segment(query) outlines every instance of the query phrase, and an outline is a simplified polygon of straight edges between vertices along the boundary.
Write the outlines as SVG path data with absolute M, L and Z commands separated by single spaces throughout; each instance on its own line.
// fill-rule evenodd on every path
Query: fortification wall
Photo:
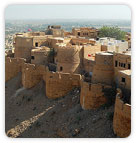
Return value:
M 82 59 L 83 55 L 83 51 L 81 46 L 65 46 L 63 47 L 58 47 L 57 50 L 57 55 L 56 59 L 57 63 L 57 71 L 63 72 L 66 73 L 80 73 L 80 72 L 82 65 L 83 57 Z
M 80 99 L 80 103 L 83 109 L 94 109 L 99 107 L 107 102 L 107 100 L 105 96 L 104 95 L 103 89 L 106 88 L 111 88 L 110 86 L 99 84 L 94 84 L 82 81 L 81 84 L 81 90 Z
M 46 73 L 46 67 L 43 65 L 26 64 L 24 64 L 22 70 L 22 83 L 25 88 L 30 88 L 34 86 L 40 82 L 43 78 L 43 75 L 47 74 Z
M 111 85 L 113 83 L 114 75 L 113 60 L 113 55 L 109 53 L 97 53 L 95 59 L 96 63 L 93 68 L 92 83 L 101 83 Z
M 79 87 L 80 85 L 81 75 L 77 74 L 61 73 L 55 72 L 57 73 L 51 72 L 47 72 L 47 74 L 43 76 L 44 79 L 46 83 L 46 96 L 49 98 L 56 98 L 64 96 L 71 90 L 75 87 Z
M 22 58 L 26 59 L 27 62 L 30 62 L 31 60 L 31 50 L 33 47 L 33 39 L 29 37 L 16 37 L 15 40 L 15 58 Z
M 129 104 L 124 104 L 124 103 L 121 99 L 120 97 L 122 96 L 121 94 L 123 93 L 119 92 L 118 92 L 116 97 L 115 106 L 114 114 L 113 123 L 113 129 L 115 134 L 117 134 L 117 136 L 122 137 L 128 137 L 130 135 L 131 131 L 131 105 Z
M 7 81 L 14 77 L 20 72 L 21 72 L 23 64 L 25 63 L 25 59 L 20 58 L 18 59 L 19 58 L 14 58 L 6 57 L 5 60 L 5 81 Z

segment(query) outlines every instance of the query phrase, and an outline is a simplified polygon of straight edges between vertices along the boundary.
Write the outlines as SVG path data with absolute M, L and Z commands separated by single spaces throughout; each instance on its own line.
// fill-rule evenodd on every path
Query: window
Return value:
M 128 65 L 128 69 L 131 69 L 131 65 L 129 63 Z
M 126 65 L 124 62 L 124 69 Z
M 115 61 L 115 67 L 119 66 L 118 65 L 118 61 Z
M 36 42 L 35 45 L 35 47 L 38 47 L 38 42 Z
M 78 36 L 80 36 L 80 32 L 78 32 Z
M 31 59 L 34 59 L 34 56 L 31 56 Z
M 123 63 L 121 63 L 121 67 L 123 67 Z
M 119 61 L 119 65 L 120 67 L 120 63 Z
M 126 83 L 125 82 L 125 78 L 122 77 L 122 82 Z
M 63 69 L 62 65 L 60 68 L 60 71 L 64 70 Z

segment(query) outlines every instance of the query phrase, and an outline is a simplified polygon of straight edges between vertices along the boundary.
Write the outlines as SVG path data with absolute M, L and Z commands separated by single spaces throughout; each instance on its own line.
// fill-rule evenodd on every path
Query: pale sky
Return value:
M 129 7 L 125 5 L 9 5 L 5 10 L 5 19 L 121 19 L 131 20 L 131 11 Z

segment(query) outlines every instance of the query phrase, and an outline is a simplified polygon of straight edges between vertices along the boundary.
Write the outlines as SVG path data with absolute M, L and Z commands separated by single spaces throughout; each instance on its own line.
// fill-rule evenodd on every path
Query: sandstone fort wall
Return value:
M 114 133 L 118 135 L 120 137 L 128 137 L 130 135 L 131 129 L 131 105 L 129 104 L 124 104 L 124 103 L 121 99 L 120 97 L 121 93 L 120 91 L 119 93 L 117 93 L 115 104 L 114 116 L 113 123 L 113 127 Z
M 21 72 L 23 64 L 25 63 L 25 59 L 20 58 L 18 59 L 19 58 L 14 58 L 6 57 L 5 60 L 5 81 L 7 81 L 14 77 L 20 72 Z
M 80 99 L 80 103 L 83 109 L 94 109 L 99 107 L 107 102 L 107 100 L 105 96 L 104 95 L 103 89 L 106 88 L 111 88 L 110 86 L 99 84 L 94 84 L 82 81 L 81 84 L 81 92 Z
M 49 98 L 56 98 L 64 96 L 71 90 L 75 87 L 80 87 L 80 85 L 81 75 L 77 74 L 63 73 L 56 73 L 52 72 L 48 72 L 46 73 L 48 74 L 44 75 L 44 79 L 46 83 L 46 96 Z
M 98 53 L 97 55 L 96 53 L 95 61 L 96 63 L 93 68 L 92 83 L 101 83 L 111 85 L 113 82 L 114 75 L 113 60 L 113 55 L 109 53 Z
M 82 59 L 83 55 L 83 52 L 82 47 L 77 46 L 73 46 L 67 47 L 67 46 L 65 47 L 58 47 L 57 50 L 57 55 L 56 59 L 57 63 L 57 71 L 68 73 L 80 73 L 81 67 L 82 67 L 83 57 Z
M 43 78 L 43 75 L 47 74 L 46 73 L 46 67 L 43 65 L 26 64 L 24 64 L 22 70 L 22 83 L 25 88 L 30 88 L 34 86 L 40 82 Z

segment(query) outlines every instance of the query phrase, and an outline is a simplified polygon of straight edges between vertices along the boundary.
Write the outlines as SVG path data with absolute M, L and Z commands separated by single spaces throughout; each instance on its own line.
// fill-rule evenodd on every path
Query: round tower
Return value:
M 112 53 L 102 52 L 100 53 L 96 53 L 95 59 L 96 63 L 93 68 L 92 81 L 92 83 L 101 83 L 111 85 L 113 82 L 114 73 L 113 64 L 113 55 Z
M 80 73 L 81 68 L 82 64 L 82 59 L 83 55 L 82 46 L 72 45 L 61 44 L 56 48 L 57 50 L 56 62 L 57 64 L 57 71 L 61 72 L 70 73 Z

